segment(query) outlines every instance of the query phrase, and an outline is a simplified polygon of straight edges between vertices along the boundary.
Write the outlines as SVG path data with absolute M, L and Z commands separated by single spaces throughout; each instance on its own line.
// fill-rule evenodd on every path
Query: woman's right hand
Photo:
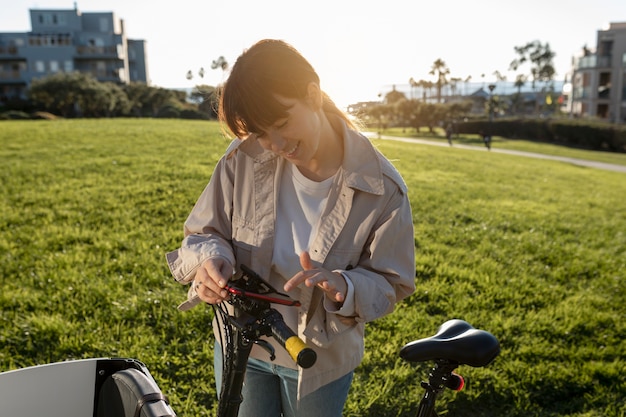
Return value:
M 210 304 L 217 304 L 228 299 L 229 295 L 225 288 L 233 273 L 233 267 L 225 258 L 214 258 L 205 261 L 197 271 L 192 285 L 194 285 L 199 298 L 203 301 Z

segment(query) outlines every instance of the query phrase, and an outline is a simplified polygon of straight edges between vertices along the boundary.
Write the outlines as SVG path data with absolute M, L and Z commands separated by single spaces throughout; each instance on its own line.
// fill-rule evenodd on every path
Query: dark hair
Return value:
M 221 89 L 218 114 L 221 121 L 238 137 L 244 139 L 251 133 L 259 133 L 280 119 L 287 116 L 287 108 L 275 99 L 275 95 L 295 99 L 306 99 L 308 86 L 312 82 L 320 84 L 319 76 L 309 62 L 292 46 L 281 40 L 266 39 L 258 42 L 242 53 L 236 61 L 225 84 Z M 348 119 L 347 115 L 338 108 L 327 95 L 323 93 L 323 111 L 335 114 L 342 118 L 353 129 L 355 125 Z

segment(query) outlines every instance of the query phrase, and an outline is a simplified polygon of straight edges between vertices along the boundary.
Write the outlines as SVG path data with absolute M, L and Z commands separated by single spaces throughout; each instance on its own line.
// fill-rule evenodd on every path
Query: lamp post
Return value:
M 496 86 L 495 84 L 488 84 L 489 94 L 489 107 L 488 111 L 489 111 L 488 131 L 486 135 L 485 135 L 483 139 L 486 147 L 489 151 L 491 148 L 492 133 L 493 113 L 493 92 Z
M 493 92 L 496 86 L 495 84 L 490 84 L 488 85 L 489 93 L 489 122 L 491 123 L 493 120 Z

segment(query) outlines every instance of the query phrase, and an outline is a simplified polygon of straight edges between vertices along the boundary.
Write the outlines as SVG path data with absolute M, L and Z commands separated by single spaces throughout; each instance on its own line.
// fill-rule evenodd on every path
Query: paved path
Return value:
M 557 156 L 540 154 L 522 151 L 500 149 L 492 147 L 491 152 L 543 159 L 554 160 L 581 166 L 618 172 L 626 173 L 626 166 L 586 160 L 568 157 Z M 436 146 L 449 147 L 447 142 L 413 138 L 407 138 L 383 135 L 381 139 L 423 144 Z M 453 148 L 487 152 L 485 147 L 458 144 L 454 144 Z M 370 137 L 376 138 L 375 134 Z

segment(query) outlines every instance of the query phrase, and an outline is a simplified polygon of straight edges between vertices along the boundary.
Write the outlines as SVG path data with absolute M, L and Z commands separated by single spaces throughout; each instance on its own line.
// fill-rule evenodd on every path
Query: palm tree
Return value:
M 516 113 L 521 105 L 522 98 L 521 97 L 521 89 L 525 84 L 527 80 L 527 76 L 523 74 L 518 74 L 514 83 L 514 85 L 517 89 L 517 93 L 513 98 L 513 107 Z
M 215 69 L 220 68 L 224 71 L 228 68 L 229 64 L 223 56 L 221 56 L 216 60 L 212 61 L 211 68 L 211 69 Z
M 419 84 L 412 76 L 409 80 L 409 84 L 411 88 L 411 99 L 412 101 L 415 97 L 414 96 L 414 89 L 419 86 Z
M 517 89 L 518 94 L 521 94 L 521 88 L 524 86 L 526 81 L 527 81 L 527 76 L 523 74 L 518 74 L 516 77 L 516 79 L 514 85 Z
M 428 101 L 428 98 L 430 98 L 430 94 L 426 94 L 434 87 L 434 83 L 431 81 L 425 80 L 421 80 L 417 82 L 417 85 L 421 87 L 422 89 L 422 99 L 424 102 Z
M 461 78 L 457 77 L 451 77 L 450 80 L 451 93 L 453 96 L 456 95 L 457 86 L 462 80 Z
M 448 81 L 446 77 L 450 72 L 449 68 L 447 66 L 443 60 L 437 59 L 434 63 L 429 74 L 436 76 L 437 80 L 436 79 L 437 95 L 437 102 L 440 103 L 441 101 L 441 93 L 443 86 L 447 85 Z
M 464 83 L 464 95 L 467 95 L 467 87 L 470 82 L 473 76 L 469 75 L 465 78 Z

